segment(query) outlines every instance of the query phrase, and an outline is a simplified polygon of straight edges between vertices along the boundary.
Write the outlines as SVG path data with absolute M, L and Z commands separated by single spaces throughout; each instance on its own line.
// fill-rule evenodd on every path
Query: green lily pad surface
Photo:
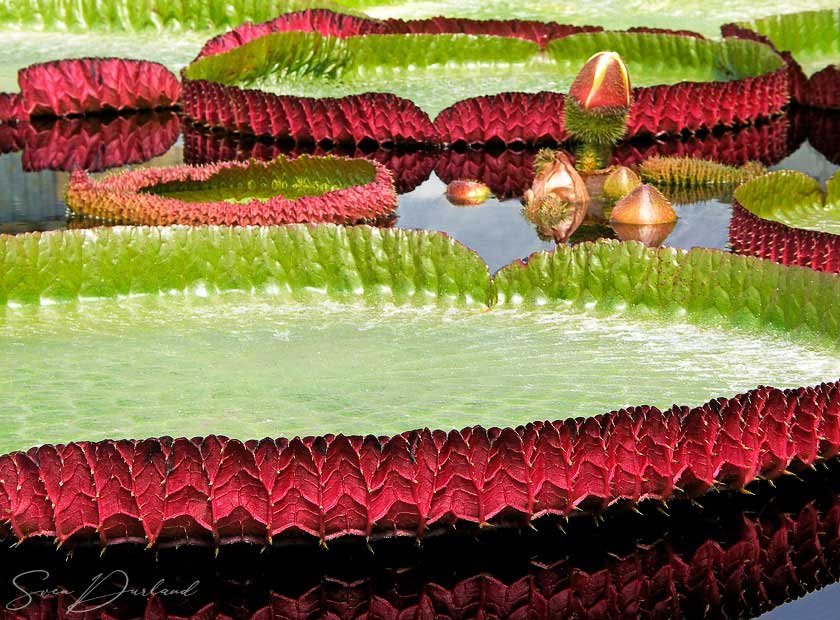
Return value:
M 831 9 L 776 15 L 739 23 L 743 27 L 748 28 L 766 37 L 781 51 L 790 51 L 808 76 L 828 65 L 840 64 L 840 10 L 834 2 Z
M 792 171 L 778 171 L 751 181 L 739 187 L 734 194 L 737 201 L 747 210 L 762 218 L 778 222 L 794 228 L 840 234 L 840 172 L 834 174 L 827 182 L 825 192 L 815 179 L 800 172 Z
M 597 3 L 573 2 L 569 0 L 553 0 L 516 2 L 511 0 L 465 0 L 455 3 L 444 0 L 267 0 L 259 2 L 248 0 L 3 0 L 0 4 L 0 28 L 67 31 L 99 30 L 132 32 L 153 31 L 220 31 L 234 27 L 245 21 L 259 22 L 271 19 L 281 13 L 308 8 L 326 8 L 352 13 L 363 12 L 375 17 L 423 18 L 441 15 L 482 19 L 532 19 L 574 24 L 594 24 L 613 29 L 624 29 L 635 25 L 679 29 L 689 28 L 713 37 L 718 35 L 720 24 L 799 10 L 835 8 L 834 0 L 809 0 L 792 5 L 778 0 L 746 0 L 736 3 L 725 0 L 662 0 L 656 3 L 645 0 L 602 0 Z
M 247 21 L 258 22 L 269 20 L 283 13 L 312 8 L 340 9 L 340 5 L 326 0 L 78 0 L 1 0 L 0 5 L 0 27 L 65 32 L 149 32 L 222 31 L 233 28 Z
M 335 432 L 384 434 L 425 426 L 448 429 L 475 424 L 490 426 L 601 413 L 629 404 L 695 404 L 765 384 L 790 387 L 836 378 L 840 372 L 840 282 L 828 275 L 710 251 L 649 250 L 638 244 L 598 243 L 560 249 L 505 268 L 492 280 L 478 256 L 441 234 L 381 229 L 294 226 L 270 228 L 119 228 L 0 238 L 0 417 L 0 453 L 50 441 L 220 433 L 241 438 Z
M 306 196 L 319 196 L 331 191 L 369 184 L 375 180 L 376 168 L 368 161 L 360 158 L 351 160 L 301 157 L 293 160 L 280 158 L 266 165 L 222 169 L 205 181 L 177 181 L 158 184 L 141 191 L 186 202 L 203 202 L 224 201 L 238 203 L 247 203 L 254 199 L 264 201 L 276 196 L 281 196 L 293 200 Z
M 486 36 L 450 35 L 368 35 L 340 39 L 312 33 L 287 32 L 263 36 L 233 50 L 196 61 L 185 70 L 185 77 L 195 80 L 207 80 L 247 89 L 258 89 L 277 94 L 314 97 L 338 97 L 366 92 L 388 92 L 412 100 L 431 116 L 458 101 L 472 97 L 508 92 L 566 91 L 582 65 L 596 52 L 609 48 L 621 54 L 628 63 L 634 87 L 692 81 L 724 81 L 759 75 L 781 68 L 782 60 L 766 46 L 745 40 L 707 41 L 694 38 L 632 33 L 600 33 L 575 35 L 550 42 L 544 52 L 536 44 L 525 40 Z
M 584 2 L 569 0 L 518 1 L 514 0 L 460 0 L 456 2 L 445 0 L 337 0 L 343 6 L 364 11 L 374 17 L 396 17 L 411 19 L 441 15 L 485 19 L 536 19 L 563 23 L 600 25 L 610 29 L 623 29 L 633 26 L 640 26 L 694 30 L 710 37 L 720 36 L 719 26 L 724 23 L 747 20 L 797 10 L 812 10 L 836 7 L 836 0 L 809 0 L 793 3 L 776 0 L 746 0 L 739 2 L 724 0 L 603 0 L 596 2 Z
M 272 296 L 239 294 L 208 298 L 160 297 L 30 308 L 9 312 L 0 321 L 0 453 L 48 442 L 115 437 L 196 436 L 213 432 L 241 438 L 337 433 L 393 434 L 417 427 L 460 428 L 467 425 L 504 426 L 605 412 L 624 405 L 648 403 L 666 407 L 674 403 L 699 404 L 720 395 L 730 395 L 766 383 L 788 387 L 819 382 L 840 372 L 840 352 L 802 344 L 778 335 L 759 336 L 734 330 L 615 317 L 598 318 L 584 312 L 539 312 L 420 309 L 379 309 L 357 306 L 281 304 Z

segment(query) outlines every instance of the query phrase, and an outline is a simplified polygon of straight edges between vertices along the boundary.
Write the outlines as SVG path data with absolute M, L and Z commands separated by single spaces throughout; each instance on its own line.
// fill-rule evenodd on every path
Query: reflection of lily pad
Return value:
M 614 365 L 651 363 L 661 369 L 664 354 L 674 346 L 694 346 L 700 356 L 712 340 L 733 345 L 732 352 L 713 356 L 717 367 L 743 372 L 751 348 L 759 365 L 779 359 L 779 380 L 816 382 L 815 367 L 833 377 L 839 328 L 840 282 L 828 275 L 710 251 L 650 250 L 638 244 L 598 243 L 558 248 L 506 267 L 491 281 L 486 267 L 476 255 L 441 234 L 325 226 L 266 228 L 128 228 L 0 238 L 0 294 L 3 324 L 39 362 L 63 337 L 108 338 L 87 362 L 66 364 L 79 389 L 65 388 L 78 402 L 77 418 L 98 407 L 77 383 L 98 376 L 94 384 L 134 385 L 151 355 L 161 381 L 168 385 L 197 368 L 167 357 L 184 348 L 209 355 L 208 374 L 220 363 L 264 370 L 282 362 L 299 378 L 282 399 L 318 405 L 310 392 L 320 381 L 375 386 L 367 401 L 389 391 L 376 382 L 401 367 L 401 354 L 415 367 L 420 356 L 430 357 L 429 371 L 442 364 L 466 371 L 478 365 L 445 358 L 472 354 L 503 339 L 500 335 L 458 344 L 457 331 L 493 324 L 494 329 L 546 329 L 554 321 L 571 321 L 573 335 L 588 324 L 601 333 L 623 323 L 621 342 L 637 344 L 646 354 L 621 359 L 593 356 Z M 564 419 L 564 407 L 527 409 L 542 393 L 529 392 L 527 376 L 520 390 L 509 391 L 529 417 L 561 419 L 507 428 L 407 432 L 387 438 L 334 435 L 246 442 L 215 437 L 46 446 L 0 457 L 0 536 L 22 539 L 46 536 L 68 544 L 79 541 L 173 544 L 206 540 L 218 544 L 243 540 L 265 544 L 284 537 L 307 535 L 326 540 L 345 535 L 419 535 L 452 523 L 523 523 L 546 514 L 568 515 L 577 508 L 598 511 L 613 502 L 698 494 L 719 483 L 740 488 L 757 477 L 776 478 L 795 462 L 807 466 L 840 448 L 837 387 L 831 384 L 785 391 L 766 388 L 692 408 L 639 407 L 603 415 Z M 186 423 L 175 416 L 124 418 L 118 410 L 133 407 L 131 391 L 107 390 L 125 399 L 108 410 L 120 420 L 93 416 L 94 432 L 72 422 L 47 432 L 137 437 L 137 427 Z M 352 371 L 329 373 L 367 349 L 361 346 L 332 351 L 330 341 L 381 328 L 381 321 L 407 322 L 382 344 L 394 350 L 371 375 L 369 359 Z M 463 409 L 424 422 L 448 429 L 464 421 L 457 414 L 500 415 L 494 400 L 468 384 L 460 391 Z M 116 361 L 124 325 L 137 322 L 134 337 L 164 346 Z M 295 352 L 309 350 L 295 339 L 302 330 L 319 336 L 327 358 L 309 368 Z M 363 420 L 369 411 L 352 409 L 346 390 L 331 390 L 323 415 L 344 411 Z M 220 422 L 245 440 L 255 422 L 246 408 Z M 413 392 L 433 393 L 437 386 L 411 372 L 412 388 L 398 391 L 401 405 L 409 408 Z M 290 324 L 269 308 L 296 300 L 304 321 Z M 671 368 L 670 385 L 679 386 L 698 378 L 699 367 Z M 228 379 L 209 383 L 212 399 L 225 400 L 240 383 Z M 565 366 L 587 368 L 588 342 L 575 354 L 566 341 Z M 265 356 L 251 360 L 252 346 L 267 342 L 253 330 L 276 326 Z M 199 342 L 218 321 L 225 342 Z M 248 376 L 241 376 L 247 398 L 257 398 Z M 127 499 L 116 508 L 104 499 L 118 495 Z M 284 406 L 278 405 L 276 427 L 283 424 Z M 39 425 L 50 418 L 34 415 L 28 423 Z M 19 356 L 5 376 L 23 367 Z M 42 390 L 41 405 L 56 396 Z M 560 381 L 561 394 L 577 389 Z M 374 314 L 359 308 L 360 303 L 375 306 Z M 390 304 L 417 306 L 397 312 Z M 315 409 L 305 423 L 318 424 Z M 412 322 L 394 313 L 411 311 Z M 645 331 L 658 324 L 655 338 Z M 796 358 L 808 363 L 793 370 Z M 316 302 L 333 301 L 332 310 Z
M 221 593 L 235 604 L 240 618 L 263 618 L 299 616 L 345 620 L 362 617 L 419 618 L 492 618 L 497 620 L 579 618 L 618 620 L 639 617 L 635 610 L 665 618 L 693 618 L 699 608 L 707 618 L 752 619 L 782 605 L 786 615 L 793 598 L 836 584 L 837 548 L 840 543 L 837 521 L 840 499 L 833 491 L 838 468 L 833 464 L 827 472 L 808 473 L 794 484 L 781 482 L 779 491 L 760 489 L 756 497 L 725 494 L 703 502 L 700 510 L 674 510 L 668 519 L 655 518 L 652 505 L 637 519 L 623 514 L 607 515 L 604 527 L 594 528 L 588 518 L 563 523 L 563 538 L 535 535 L 487 536 L 475 527 L 464 527 L 458 540 L 427 541 L 422 548 L 422 568 L 406 563 L 406 552 L 379 562 L 399 568 L 371 578 L 368 565 L 332 568 L 332 558 L 346 558 L 342 550 L 300 554 L 283 548 L 270 557 L 270 578 L 253 579 L 253 562 L 208 561 L 172 562 L 167 566 L 167 578 L 176 584 L 200 580 L 202 587 L 190 596 L 190 609 L 217 610 Z M 135 608 L 152 609 L 162 618 L 184 617 L 184 604 L 179 598 L 151 594 L 158 573 L 136 570 L 132 577 L 133 604 L 109 608 L 108 620 L 135 620 Z M 39 568 L 55 576 L 63 591 L 80 592 L 91 586 L 88 568 L 102 565 L 76 559 L 68 571 L 64 553 L 39 554 Z M 32 618 L 68 618 L 78 611 L 77 598 L 36 596 L 27 609 Z M 25 550 L 0 549 L 3 565 L 14 567 Z M 377 559 L 393 547 L 371 540 Z M 189 558 L 211 559 L 211 551 L 190 554 Z M 141 556 L 119 555 L 122 564 Z M 236 445 L 222 440 L 219 444 L 230 449 Z M 620 535 L 632 528 L 632 537 Z M 292 554 L 295 562 L 284 562 Z
M 637 93 L 629 133 L 660 133 L 743 122 L 777 113 L 788 102 L 787 79 L 781 58 L 765 45 L 735 39 L 720 42 L 662 33 L 591 33 L 571 35 L 549 41 L 544 52 L 537 43 L 517 38 L 452 34 L 430 35 L 376 35 L 325 37 L 313 32 L 282 32 L 263 35 L 232 49 L 196 60 L 185 71 L 184 110 L 189 116 L 208 124 L 249 133 L 308 139 L 446 142 L 458 140 L 481 141 L 461 136 L 501 131 L 501 140 L 533 142 L 540 138 L 565 139 L 561 116 L 562 95 L 582 65 L 593 53 L 607 48 L 617 51 L 627 60 Z M 314 113 L 330 116 L 328 123 L 311 124 L 310 116 Z M 376 114 L 371 113 L 370 93 L 378 93 Z M 760 88 L 761 97 L 744 94 Z M 429 115 L 437 116 L 433 127 Z
M 382 165 L 370 160 L 303 156 L 292 161 L 281 156 L 270 162 L 225 162 L 203 167 L 148 168 L 125 172 L 96 181 L 81 171 L 74 175 L 67 193 L 67 204 L 76 213 L 115 222 L 141 224 L 195 224 L 262 225 L 311 222 L 352 223 L 376 220 L 392 213 L 396 208 L 396 194 L 390 172 Z
M 535 151 L 516 149 L 362 149 L 356 146 L 297 144 L 256 140 L 253 136 L 214 132 L 186 123 L 183 129 L 185 162 L 195 165 L 234 159 L 245 160 L 252 158 L 270 160 L 283 153 L 288 156 L 336 154 L 374 159 L 393 171 L 398 192 L 402 194 L 411 191 L 427 179 L 433 170 L 439 179 L 445 183 L 464 178 L 477 179 L 487 184 L 495 195 L 502 199 L 521 196 L 534 180 L 533 160 Z M 769 122 L 715 134 L 662 141 L 630 141 L 622 143 L 614 150 L 612 164 L 634 166 L 654 156 L 682 156 L 702 158 L 738 166 L 754 159 L 768 165 L 778 163 L 800 143 L 789 144 L 790 123 L 786 117 L 776 117 Z M 680 192 L 678 198 L 667 192 L 673 203 L 692 202 L 703 196 Z M 838 132 L 828 130 L 819 135 L 827 145 Z M 720 197 L 722 192 L 713 189 L 711 196 Z
M 827 181 L 827 191 L 824 193 L 818 182 L 805 174 L 793 171 L 779 171 L 754 180 L 739 187 L 734 194 L 733 218 L 730 230 L 730 241 L 734 250 L 739 253 L 753 255 L 788 264 L 802 265 L 825 271 L 840 271 L 840 172 Z
M 148 161 L 167 152 L 176 142 L 181 132 L 179 117 L 175 112 L 166 110 L 115 116 L 111 115 L 38 120 L 6 126 L 6 130 L 15 138 L 12 150 L 23 150 L 22 163 L 24 171 L 56 170 L 71 171 L 83 169 L 92 172 Z

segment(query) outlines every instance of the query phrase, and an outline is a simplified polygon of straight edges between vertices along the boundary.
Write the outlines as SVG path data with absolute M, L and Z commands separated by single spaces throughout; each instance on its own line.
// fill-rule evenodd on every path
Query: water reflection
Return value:
M 753 618 L 772 610 L 765 618 L 779 620 L 798 618 L 805 603 L 784 605 L 840 578 L 840 465 L 834 461 L 827 470 L 758 487 L 754 496 L 725 494 L 707 496 L 701 504 L 642 504 L 642 513 L 614 512 L 598 523 L 584 516 L 557 523 L 538 532 L 517 530 L 454 532 L 418 544 L 401 539 L 375 542 L 370 549 L 363 543 L 333 544 L 330 550 L 304 545 L 263 550 L 242 546 L 224 547 L 216 559 L 212 549 L 188 548 L 151 553 L 139 547 L 110 548 L 101 558 L 97 549 L 76 549 L 71 557 L 47 544 L 27 543 L 20 547 L 0 549 L 0 617 L 4 620 L 68 618 L 76 614 L 88 619 L 101 618 L 376 618 L 567 618 L 600 620 L 646 618 Z M 835 586 L 807 598 L 808 608 L 834 609 L 840 593 Z M 106 578 L 86 593 L 98 575 Z
M 139 165 L 198 164 L 227 159 L 271 159 L 280 154 L 336 154 L 369 157 L 392 169 L 400 196 L 395 226 L 445 231 L 478 252 L 494 270 L 518 258 L 553 247 L 557 240 L 522 217 L 520 197 L 533 181 L 533 152 L 522 148 L 385 150 L 366 145 L 351 148 L 322 145 L 305 147 L 209 131 L 185 124 L 173 113 L 150 113 L 94 119 L 73 119 L 0 127 L 0 175 L 0 233 L 101 225 L 105 223 L 68 217 L 63 201 L 69 171 L 80 169 L 99 170 Z M 708 132 L 678 139 L 634 141 L 618 147 L 612 163 L 634 165 L 653 155 L 696 156 L 738 166 L 754 159 L 774 168 L 797 168 L 824 180 L 837 168 L 840 157 L 840 113 L 796 110 L 786 116 L 737 130 Z M 573 235 L 570 242 L 605 237 L 636 240 L 682 248 L 701 247 L 727 249 L 732 196 L 726 192 L 671 196 L 680 219 L 672 230 L 618 230 L 596 217 L 589 217 Z M 496 196 L 479 207 L 464 209 L 449 204 L 444 197 L 446 184 L 457 179 L 475 179 L 486 183 Z

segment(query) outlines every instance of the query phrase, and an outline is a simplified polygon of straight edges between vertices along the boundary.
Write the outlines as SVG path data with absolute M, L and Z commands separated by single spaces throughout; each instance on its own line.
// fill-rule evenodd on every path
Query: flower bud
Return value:
M 638 187 L 616 203 L 610 215 L 610 221 L 615 223 L 643 225 L 662 224 L 677 221 L 677 215 L 670 203 L 653 185 L 643 184 Z
M 606 51 L 595 54 L 588 60 L 575 79 L 569 91 L 569 96 L 574 99 L 581 108 L 586 111 L 596 108 L 629 108 L 631 101 L 631 90 L 628 70 L 622 58 L 615 52 Z
M 622 198 L 638 187 L 642 183 L 639 175 L 629 168 L 621 166 L 612 171 L 606 179 L 604 183 L 603 190 L 604 197 L 612 202 Z
M 609 145 L 614 144 L 625 135 L 631 106 L 631 91 L 629 75 L 626 66 L 620 56 L 614 52 L 600 52 L 589 59 L 575 79 L 565 100 L 563 115 L 565 129 L 574 137 L 586 144 L 595 145 Z
M 552 152 L 548 148 L 539 152 L 535 164 L 535 177 L 529 195 L 532 200 L 540 200 L 550 195 L 563 202 L 572 204 L 589 202 L 590 197 L 583 179 L 572 163 L 570 157 L 563 151 Z

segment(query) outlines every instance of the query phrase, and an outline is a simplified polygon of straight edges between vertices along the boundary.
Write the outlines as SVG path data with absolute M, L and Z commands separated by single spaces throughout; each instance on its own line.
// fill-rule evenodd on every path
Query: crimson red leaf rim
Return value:
M 665 529 L 644 525 L 631 545 L 570 523 L 569 541 L 550 536 L 503 537 L 494 539 L 492 548 L 482 550 L 482 543 L 458 542 L 455 558 L 448 540 L 422 549 L 423 569 L 418 569 L 402 556 L 385 570 L 363 566 L 340 551 L 329 555 L 341 565 L 323 571 L 323 556 L 295 556 L 302 564 L 275 563 L 251 551 L 233 561 L 223 555 L 223 569 L 211 562 L 207 552 L 195 550 L 186 568 L 166 577 L 169 584 L 201 582 L 187 604 L 161 596 L 150 596 L 145 607 L 146 617 L 262 617 L 270 614 L 297 617 L 296 610 L 305 609 L 311 618 L 325 615 L 350 620 L 376 613 L 380 617 L 427 617 L 429 608 L 449 618 L 486 614 L 501 618 L 521 618 L 523 609 L 534 619 L 563 617 L 582 612 L 602 620 L 627 617 L 627 610 L 659 611 L 655 618 L 678 616 L 700 606 L 710 615 L 726 613 L 736 618 L 751 617 L 804 593 L 836 581 L 839 558 L 837 553 L 840 510 L 835 486 L 828 482 L 830 474 L 819 474 L 815 490 L 804 480 L 760 499 L 759 508 L 736 497 L 705 507 L 697 516 L 673 517 Z M 78 592 L 89 586 L 89 576 L 107 569 L 98 558 L 82 561 L 75 557 L 65 571 L 63 554 L 29 547 L 43 558 L 37 565 L 55 576 L 56 591 Z M 65 614 L 76 597 L 53 595 L 36 598 L 26 610 L 18 610 L 8 620 L 35 619 Z M 134 610 L 117 606 L 87 615 L 91 619 L 134 618 Z M 139 589 L 154 582 L 135 568 L 131 583 Z M 11 550 L 3 557 L 14 566 L 18 551 Z M 255 562 L 266 573 L 253 580 Z M 796 491 L 793 501 L 784 496 L 790 489 Z M 718 524 L 709 524 L 709 514 L 713 514 Z M 625 522 L 615 519 L 619 529 Z
M 760 258 L 785 265 L 805 267 L 819 271 L 834 273 L 840 273 L 840 235 L 817 231 L 794 228 L 779 222 L 764 219 L 748 210 L 734 198 L 729 230 L 729 241 L 733 251 L 738 254 Z
M 50 536 L 60 545 L 81 543 L 158 545 L 251 543 L 266 546 L 285 538 L 309 537 L 325 542 L 344 537 L 423 536 L 433 530 L 467 524 L 483 526 L 509 524 L 524 526 L 545 516 L 568 516 L 581 510 L 597 514 L 614 503 L 698 496 L 712 488 L 742 489 L 756 478 L 771 479 L 835 456 L 840 450 L 840 390 L 835 382 L 783 391 L 761 387 L 729 399 L 717 399 L 697 408 L 675 407 L 664 412 L 652 407 L 635 407 L 588 418 L 534 423 L 513 429 L 471 427 L 456 431 L 412 431 L 389 438 L 333 435 L 319 437 L 241 441 L 220 437 L 83 442 L 44 446 L 0 456 L 0 507 L 6 516 L 0 523 L 3 537 L 19 541 Z
M 20 70 L 18 74 L 20 94 L 1 94 L 0 99 L 0 121 L 24 121 L 39 117 L 60 117 L 93 114 L 173 108 L 179 103 L 181 86 L 176 76 L 158 62 L 112 57 L 94 57 L 65 59 L 34 64 Z
M 786 37 L 773 36 L 783 32 L 798 32 L 800 38 L 812 39 L 822 37 L 819 41 L 825 43 L 825 36 L 831 37 L 833 32 L 835 40 L 840 33 L 837 29 L 838 8 L 772 15 L 754 20 L 721 25 L 721 32 L 724 37 L 733 37 L 757 41 L 772 47 L 781 53 L 788 65 L 793 99 L 803 105 L 825 109 L 840 110 L 840 74 L 835 65 L 826 58 L 826 66 L 809 77 L 805 73 L 797 58 L 802 49 L 798 44 L 802 42 L 794 39 L 794 45 L 783 43 Z

